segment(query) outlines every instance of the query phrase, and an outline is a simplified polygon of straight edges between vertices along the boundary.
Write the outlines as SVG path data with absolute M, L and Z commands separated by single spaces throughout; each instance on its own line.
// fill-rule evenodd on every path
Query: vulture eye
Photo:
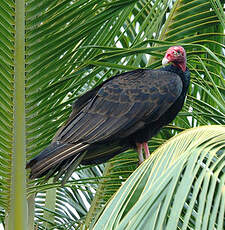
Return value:
M 180 50 L 176 50 L 178 51 L 173 51 L 173 54 L 176 56 L 183 56 L 183 55 Z

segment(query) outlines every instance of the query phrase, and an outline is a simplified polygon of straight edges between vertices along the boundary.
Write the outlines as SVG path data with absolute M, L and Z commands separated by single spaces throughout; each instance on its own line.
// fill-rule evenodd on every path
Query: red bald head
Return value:
M 181 46 L 171 46 L 167 51 L 162 61 L 162 64 L 163 66 L 170 62 L 174 65 L 178 67 L 184 72 L 186 71 L 186 53 L 183 47 Z

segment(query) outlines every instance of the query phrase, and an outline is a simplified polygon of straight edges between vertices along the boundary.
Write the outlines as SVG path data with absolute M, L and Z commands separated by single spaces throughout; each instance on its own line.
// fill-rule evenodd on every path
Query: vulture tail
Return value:
M 44 176 L 45 174 L 48 178 L 55 174 L 58 170 L 58 175 L 62 176 L 61 175 L 73 166 L 74 168 L 77 167 L 85 155 L 86 151 L 84 151 L 88 148 L 89 144 L 79 143 L 77 144 L 61 143 L 57 141 L 52 143 L 37 156 L 27 163 L 26 168 L 30 168 L 31 169 L 30 176 L 31 179 L 38 178 Z

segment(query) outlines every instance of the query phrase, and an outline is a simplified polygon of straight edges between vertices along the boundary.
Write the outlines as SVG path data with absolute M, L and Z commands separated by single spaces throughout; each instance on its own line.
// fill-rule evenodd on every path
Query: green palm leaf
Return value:
M 225 196 L 223 191 L 224 184 L 225 130 L 225 126 L 204 126 L 185 131 L 168 141 L 156 150 L 127 180 L 117 192 L 113 198 L 107 205 L 100 216 L 96 221 L 92 229 L 174 229 L 223 229 L 224 223 L 224 206 Z

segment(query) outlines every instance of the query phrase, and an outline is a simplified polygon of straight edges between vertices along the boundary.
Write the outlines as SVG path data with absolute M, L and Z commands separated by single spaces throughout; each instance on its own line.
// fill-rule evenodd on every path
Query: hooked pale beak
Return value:
M 163 67 L 170 62 L 165 56 L 162 60 L 162 65 Z

